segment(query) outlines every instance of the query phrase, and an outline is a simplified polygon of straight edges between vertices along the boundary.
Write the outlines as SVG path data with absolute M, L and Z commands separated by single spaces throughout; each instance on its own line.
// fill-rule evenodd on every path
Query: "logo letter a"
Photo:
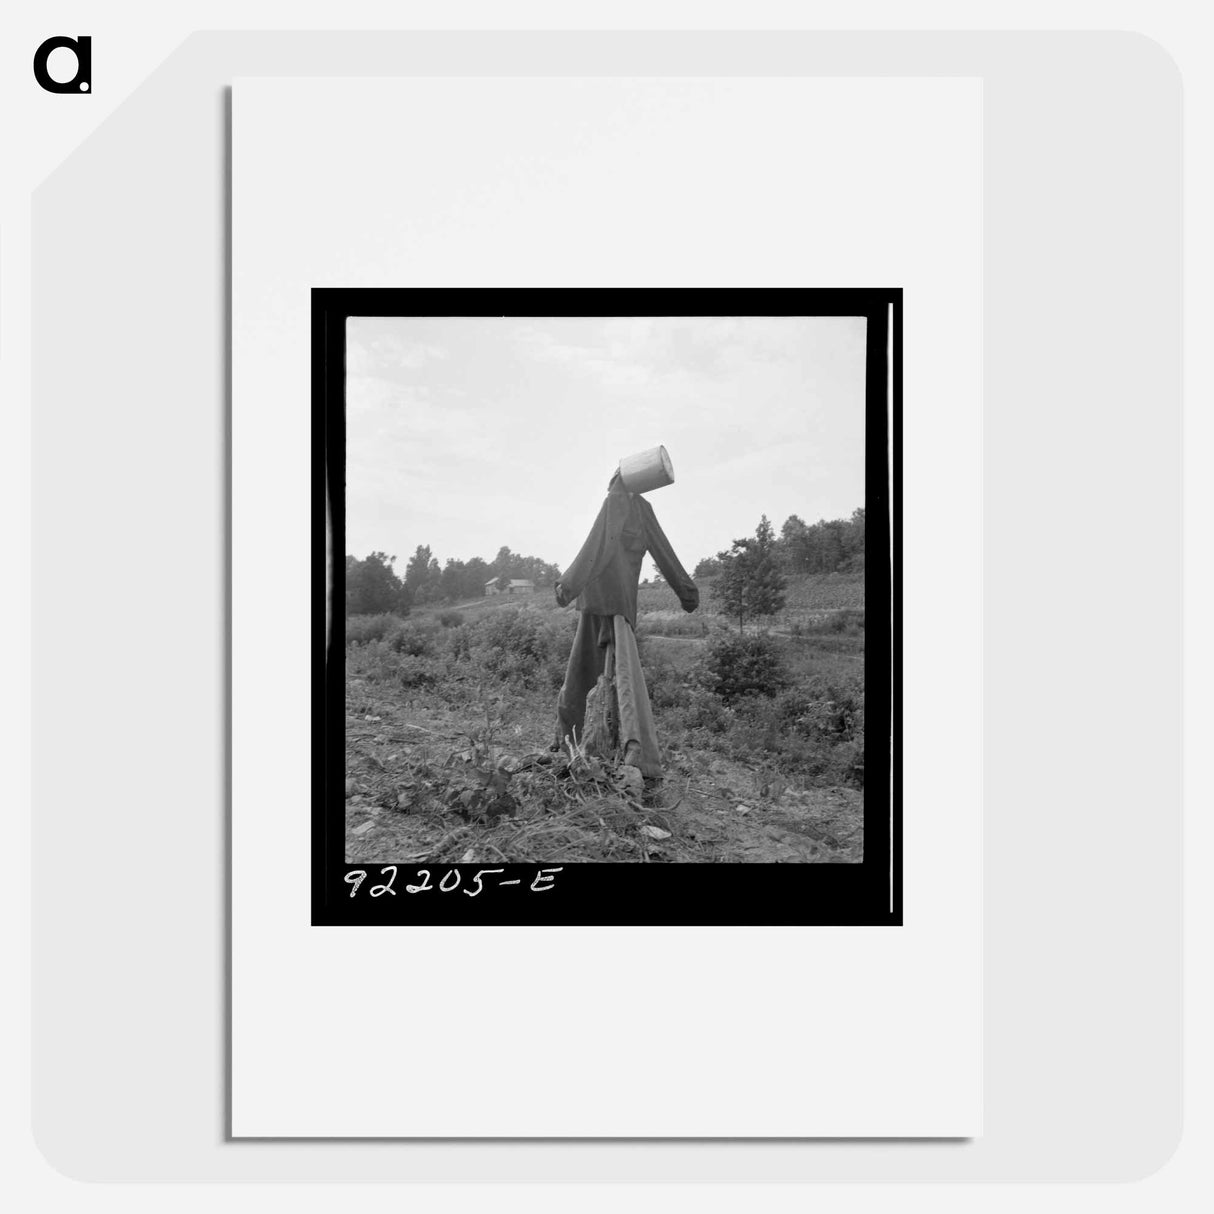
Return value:
M 91 36 L 80 36 L 75 39 L 62 36 L 48 38 L 36 50 L 33 59 L 33 70 L 36 81 L 44 90 L 54 93 L 86 93 L 91 91 Z M 47 63 L 51 52 L 62 47 L 71 50 L 76 57 L 77 69 L 75 76 L 70 81 L 62 82 L 54 80 L 47 71 Z

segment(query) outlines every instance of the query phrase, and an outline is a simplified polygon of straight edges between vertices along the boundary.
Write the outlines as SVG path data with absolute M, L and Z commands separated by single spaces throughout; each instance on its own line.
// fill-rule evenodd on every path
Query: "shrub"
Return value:
M 723 734 L 729 730 L 734 721 L 734 715 L 731 709 L 727 707 L 708 689 L 702 686 L 695 686 L 690 689 L 683 717 L 687 727 L 694 730 L 704 730 L 713 734 Z
M 690 696 L 688 680 L 666 659 L 646 659 L 643 654 L 642 661 L 647 688 L 652 706 L 656 709 L 662 709 L 682 707 L 689 703 Z
M 773 697 L 750 696 L 738 701 L 731 713 L 734 725 L 719 740 L 717 747 L 736 761 L 747 764 L 768 763 L 778 772 L 799 775 L 817 784 L 849 784 L 862 786 L 864 745 L 862 693 L 858 687 L 814 681 L 808 686 L 789 689 Z
M 372 615 L 352 615 L 347 618 L 345 630 L 347 644 L 360 645 L 384 639 L 396 631 L 403 623 L 400 617 L 390 612 Z
M 471 658 L 474 642 L 474 631 L 471 627 L 462 624 L 451 629 L 446 635 L 446 646 L 449 656 L 455 661 L 465 661 Z
M 450 609 L 442 611 L 438 614 L 438 621 L 443 628 L 452 628 L 457 627 L 463 623 L 464 618 L 462 613 L 457 610 Z
M 810 724 L 815 708 L 815 700 L 808 690 L 802 687 L 794 687 L 783 692 L 776 697 L 771 705 L 773 720 L 779 722 L 782 727 L 791 733 L 810 737 L 811 729 Z
M 559 688 L 562 683 L 571 639 L 568 623 L 561 617 L 525 609 L 511 611 L 503 610 L 452 631 L 452 638 L 461 651 L 467 648 L 469 658 L 479 664 L 484 671 L 525 687 Z
M 849 678 L 832 679 L 812 678 L 803 693 L 809 703 L 797 719 L 799 729 L 808 735 L 821 737 L 834 741 L 850 741 L 864 736 L 864 691 L 862 677 L 856 676 Z
M 380 639 L 372 639 L 362 644 L 353 644 L 348 648 L 346 662 L 347 677 L 359 677 L 378 682 L 394 679 L 398 673 L 399 658 L 387 642 Z
M 433 625 L 427 625 L 417 621 L 400 621 L 397 629 L 385 638 L 394 652 L 414 657 L 433 656 L 436 652 L 436 630 Z
M 777 643 L 767 634 L 725 635 L 710 643 L 705 663 L 706 682 L 710 690 L 727 706 L 740 698 L 754 695 L 773 696 L 787 685 L 788 678 Z
M 403 688 L 415 688 L 435 686 L 444 682 L 445 672 L 441 664 L 431 657 L 416 656 L 404 654 L 399 661 L 399 682 Z
M 834 613 L 829 622 L 829 630 L 838 633 L 853 633 L 864 629 L 864 614 L 863 610 L 845 609 Z

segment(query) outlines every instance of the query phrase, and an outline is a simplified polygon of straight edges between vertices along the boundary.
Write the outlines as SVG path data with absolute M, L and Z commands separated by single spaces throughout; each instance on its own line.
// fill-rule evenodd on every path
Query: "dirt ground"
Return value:
M 855 788 L 797 788 L 778 776 L 760 773 L 709 752 L 668 750 L 663 780 L 640 782 L 611 763 L 577 761 L 549 751 L 552 723 L 533 707 L 497 706 L 492 729 L 472 708 L 447 704 L 439 694 L 388 694 L 380 687 L 353 679 L 348 690 L 346 797 L 347 861 L 354 864 L 494 861 L 853 863 L 863 859 L 863 793 Z M 489 771 L 500 772 L 505 812 L 470 814 L 451 804 L 452 790 L 486 783 Z M 661 637 L 661 647 L 681 650 L 695 642 Z

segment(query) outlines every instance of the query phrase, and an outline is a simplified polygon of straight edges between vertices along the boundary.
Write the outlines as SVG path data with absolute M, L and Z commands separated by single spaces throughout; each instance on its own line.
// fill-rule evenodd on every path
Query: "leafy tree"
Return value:
M 721 571 L 713 587 L 713 593 L 725 615 L 738 618 L 740 634 L 742 632 L 745 619 L 754 614 L 750 607 L 748 592 L 750 581 L 750 570 L 753 566 L 753 541 L 747 538 L 734 540 L 731 550 L 720 552 L 717 558 Z
M 845 527 L 843 539 L 845 554 L 844 568 L 852 571 L 864 569 L 865 553 L 865 507 L 858 507 Z
M 711 579 L 717 576 L 721 571 L 721 565 L 718 558 L 707 557 L 700 560 L 693 571 L 693 580 Z
M 850 519 L 820 520 L 811 526 L 795 515 L 790 516 L 783 525 L 777 546 L 785 567 L 796 574 L 859 570 L 864 569 L 864 511 L 862 507 L 854 511 Z
M 493 560 L 490 564 L 491 573 L 499 577 L 509 578 L 519 576 L 516 571 L 518 559 L 508 546 L 502 546 Z
M 513 568 L 517 570 L 508 576 L 532 580 L 537 586 L 550 585 L 559 579 L 561 571 L 559 567 L 534 556 L 519 556 L 515 555 Z
M 391 567 L 397 558 L 377 551 L 361 561 L 349 555 L 346 562 L 346 582 L 345 595 L 347 615 L 393 613 L 408 614 L 408 601 L 404 586 Z
M 822 519 L 817 526 L 819 551 L 817 556 L 820 571 L 829 572 L 837 570 L 843 565 L 845 555 L 844 540 L 845 523 L 841 519 L 827 521 Z
M 421 604 L 433 601 L 441 595 L 442 590 L 441 569 L 438 562 L 432 555 L 429 545 L 419 545 L 406 567 L 404 583 L 413 603 Z
M 441 597 L 448 602 L 454 602 L 466 596 L 465 591 L 467 580 L 467 567 L 465 562 L 450 557 L 443 569 L 440 583 Z
M 810 543 L 809 528 L 799 516 L 790 515 L 781 528 L 781 547 L 786 565 L 792 570 L 799 573 L 808 572 Z
M 491 576 L 491 571 L 487 562 L 479 557 L 473 557 L 466 563 L 464 587 L 465 597 L 472 597 L 483 596 L 485 587 Z

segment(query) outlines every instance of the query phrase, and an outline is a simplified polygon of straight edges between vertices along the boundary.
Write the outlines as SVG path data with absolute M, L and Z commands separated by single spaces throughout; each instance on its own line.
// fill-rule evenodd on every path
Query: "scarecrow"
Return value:
M 622 762 L 638 769 L 643 777 L 658 778 L 661 774 L 660 752 L 635 636 L 638 583 L 644 555 L 649 552 L 686 612 L 696 610 L 700 593 L 674 553 L 643 493 L 673 483 L 673 467 L 664 446 L 624 458 L 609 482 L 607 496 L 581 550 L 555 586 L 556 600 L 562 608 L 575 600 L 580 616 L 558 705 L 557 746 L 570 739 L 581 745 L 589 729 L 594 744 L 588 748 L 622 752 Z

